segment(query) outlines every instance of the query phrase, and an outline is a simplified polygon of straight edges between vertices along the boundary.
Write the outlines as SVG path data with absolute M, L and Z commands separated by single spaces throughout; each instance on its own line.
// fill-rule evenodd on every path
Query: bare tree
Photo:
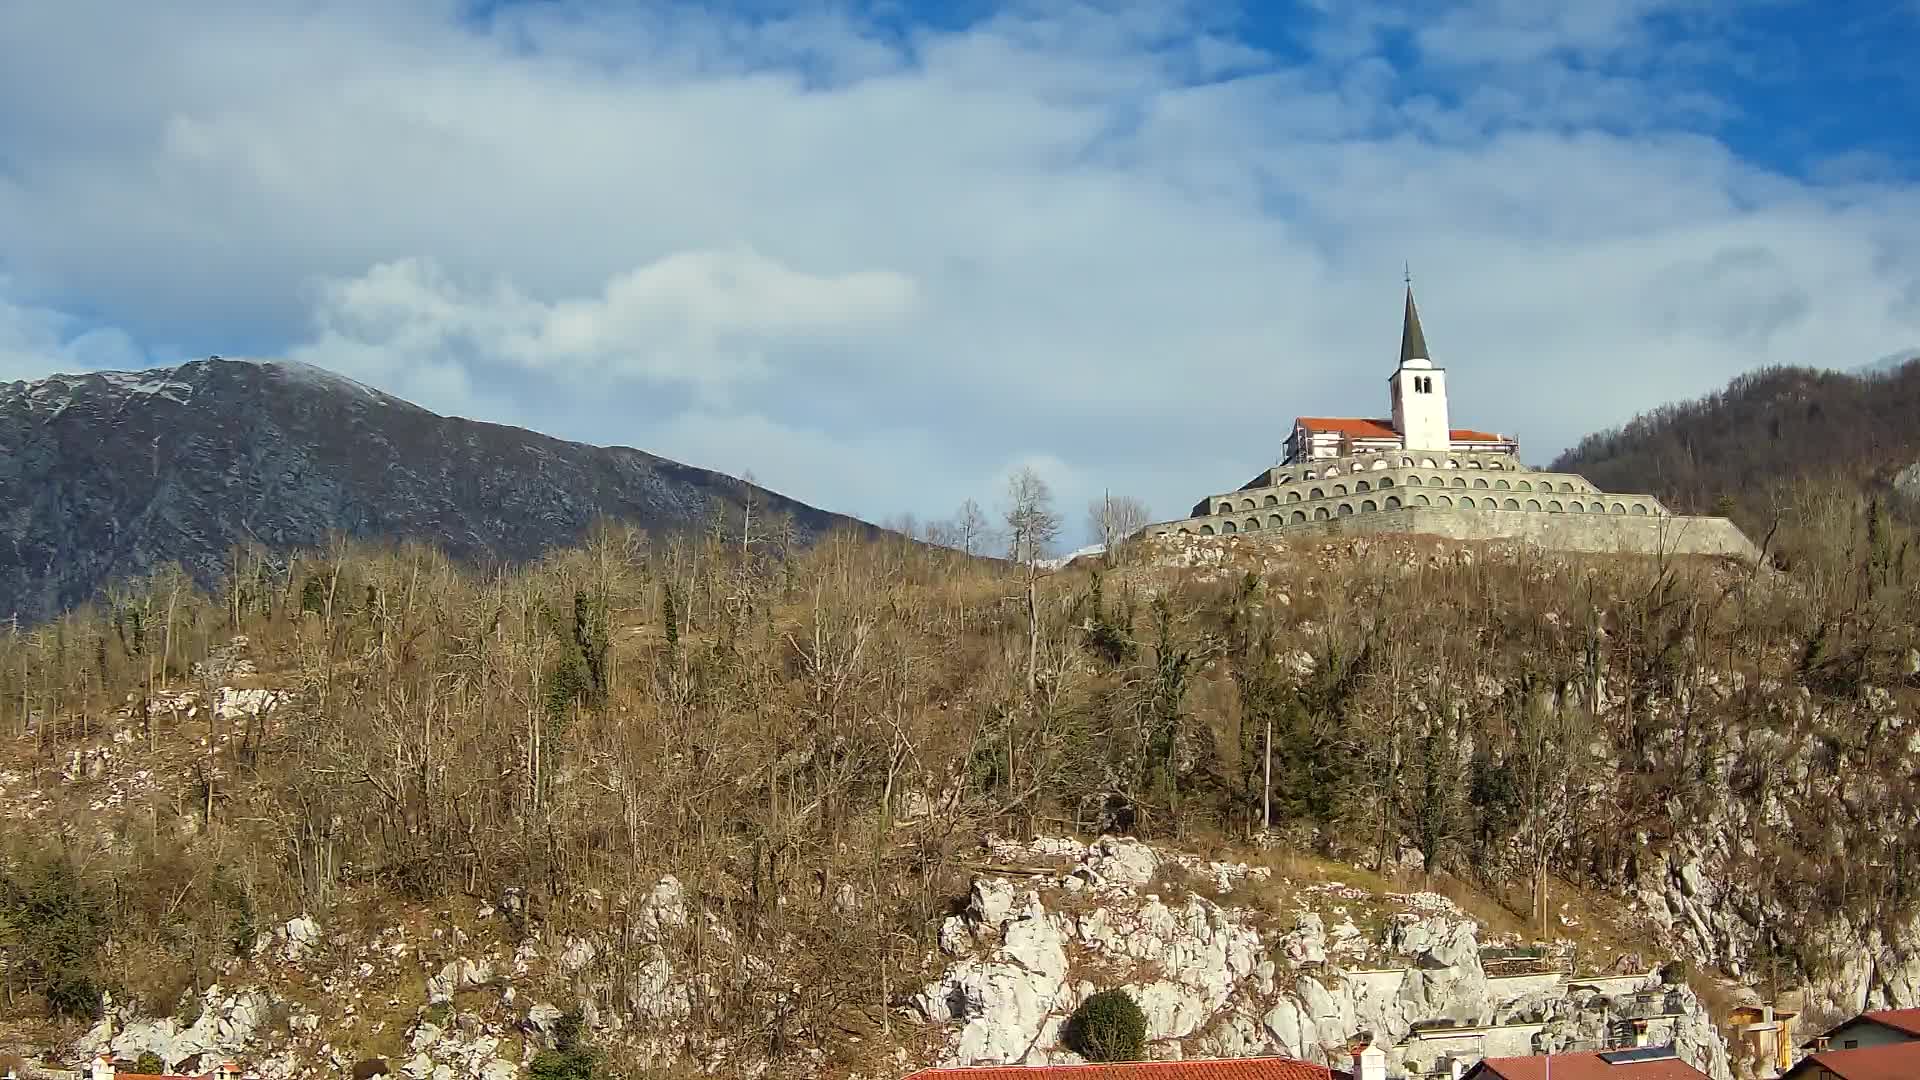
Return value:
M 969 497 L 962 503 L 954 518 L 954 528 L 957 545 L 968 556 L 976 555 L 986 543 L 991 526 L 990 521 L 977 501 Z
M 1037 600 L 1037 585 L 1040 563 L 1057 539 L 1062 522 L 1054 508 L 1051 488 L 1031 467 L 1022 467 L 1009 478 L 1007 492 L 1008 503 L 1005 518 L 1009 536 L 1009 558 L 1023 566 L 1029 622 L 1027 688 L 1030 695 L 1035 687 L 1038 663 L 1039 619 Z
M 1099 537 L 1111 559 L 1128 539 L 1151 521 L 1151 511 L 1145 502 L 1132 496 L 1108 494 L 1089 503 L 1087 514 L 1089 533 Z

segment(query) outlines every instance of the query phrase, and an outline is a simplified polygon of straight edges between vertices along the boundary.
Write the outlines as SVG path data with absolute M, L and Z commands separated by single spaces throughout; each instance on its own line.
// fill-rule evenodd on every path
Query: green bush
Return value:
M 593 1080 L 599 1056 L 591 1049 L 577 1047 L 569 1050 L 546 1050 L 538 1053 L 529 1067 L 530 1080 Z
M 90 1017 L 98 1008 L 103 991 L 98 978 L 98 959 L 109 932 L 109 911 L 105 894 L 83 879 L 65 858 L 53 853 L 33 853 L 11 867 L 0 868 L 0 969 L 11 984 L 42 995 L 55 1016 Z
M 139 1055 L 136 1065 L 136 1071 L 148 1075 L 158 1075 L 165 1072 L 165 1064 L 155 1052 L 145 1051 Z
M 1138 1005 L 1123 989 L 1100 991 L 1089 997 L 1069 1018 L 1063 1034 L 1068 1047 L 1091 1062 L 1118 1062 L 1143 1060 L 1147 1030 L 1146 1017 Z
M 554 1049 L 541 1051 L 529 1066 L 531 1080 L 593 1080 L 599 1057 L 597 1051 L 580 1043 L 583 1015 L 575 1009 L 556 1019 L 553 1028 Z

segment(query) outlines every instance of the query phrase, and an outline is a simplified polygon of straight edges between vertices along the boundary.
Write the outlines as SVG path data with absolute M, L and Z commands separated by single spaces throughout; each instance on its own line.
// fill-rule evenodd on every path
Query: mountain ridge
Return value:
M 578 540 L 596 518 L 617 519 L 665 533 L 695 528 L 713 508 L 736 518 L 744 501 L 791 518 L 795 539 L 803 544 L 839 527 L 874 527 L 728 476 L 627 446 L 594 446 L 502 424 L 443 415 L 332 372 L 296 361 L 224 359 L 218 356 L 150 370 L 85 372 L 0 384 L 0 504 L 10 508 L 0 520 L 0 617 L 40 620 L 95 597 L 103 585 L 177 563 L 204 586 L 219 576 L 234 545 L 252 542 L 276 552 L 322 545 L 333 535 L 430 541 L 464 562 L 523 561 Z

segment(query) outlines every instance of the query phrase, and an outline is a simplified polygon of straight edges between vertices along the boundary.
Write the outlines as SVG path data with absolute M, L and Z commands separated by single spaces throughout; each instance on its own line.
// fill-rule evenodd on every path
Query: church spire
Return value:
M 1405 307 L 1400 355 L 1400 363 L 1404 365 L 1413 359 L 1431 360 L 1419 320 L 1411 287 L 1409 274 L 1406 288 Z

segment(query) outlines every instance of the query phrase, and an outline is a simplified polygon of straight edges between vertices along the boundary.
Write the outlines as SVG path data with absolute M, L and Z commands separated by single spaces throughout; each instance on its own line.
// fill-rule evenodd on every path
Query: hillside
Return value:
M 1789 530 L 1817 524 L 1805 512 L 1788 510 L 1804 500 L 1795 487 L 1809 480 L 1823 486 L 1830 482 L 1870 495 L 1889 493 L 1897 482 L 1917 500 L 1920 494 L 1920 360 L 1851 374 L 1810 368 L 1771 368 L 1741 376 L 1725 389 L 1697 400 L 1664 406 L 1636 418 L 1620 428 L 1591 435 L 1555 460 L 1552 469 L 1580 472 L 1605 490 L 1649 492 L 1681 511 L 1695 513 L 1727 512 L 1755 539 L 1768 535 L 1779 516 Z
M 1044 579 L 1034 623 L 1008 567 L 889 539 L 837 538 L 781 561 L 710 535 L 649 549 L 618 529 L 505 576 L 474 575 L 422 548 L 354 548 L 240 576 L 206 595 L 168 577 L 128 584 L 117 603 L 0 641 L 0 811 L 7 819 L 0 906 L 5 1052 L 67 1066 L 105 1045 L 130 1058 L 241 1054 L 271 1078 L 387 1068 L 416 1080 L 559 1075 L 589 1050 L 615 1075 L 897 1076 L 930 1061 L 1070 1060 L 1064 1020 L 1095 991 L 1123 986 L 1143 1004 L 1154 1054 L 1326 1054 L 1366 1026 L 1423 1068 L 1443 1058 L 1432 1023 L 1519 1025 L 1537 1045 L 1586 1045 L 1638 1008 L 1721 1080 L 1737 1059 L 1711 1030 L 1733 993 L 1801 989 L 1808 1027 L 1867 1006 L 1920 1006 L 1920 786 L 1920 564 L 1895 522 L 1892 547 L 1834 528 L 1787 575 L 1710 560 L 1548 555 L 1525 548 L 1412 539 L 1282 545 L 1190 538 L 1147 546 L 1104 573 L 1080 564 Z M 1627 987 L 1621 1000 L 1566 985 L 1567 968 Z M 1833 512 L 1859 527 L 1867 507 L 1835 495 Z
M 212 358 L 165 370 L 91 373 L 0 385 L 0 499 L 8 543 L 0 544 L 0 616 L 37 620 L 95 598 L 102 585 L 178 562 L 204 587 L 214 587 L 237 545 L 252 544 L 274 553 L 326 545 L 334 537 L 429 540 L 463 562 L 524 561 L 580 540 L 594 519 L 606 517 L 665 534 L 694 528 L 715 508 L 736 516 L 747 498 L 791 524 L 797 543 L 856 522 L 713 473 L 632 449 L 591 447 L 509 427 L 441 416 L 319 369 L 295 363 L 250 363 Z

